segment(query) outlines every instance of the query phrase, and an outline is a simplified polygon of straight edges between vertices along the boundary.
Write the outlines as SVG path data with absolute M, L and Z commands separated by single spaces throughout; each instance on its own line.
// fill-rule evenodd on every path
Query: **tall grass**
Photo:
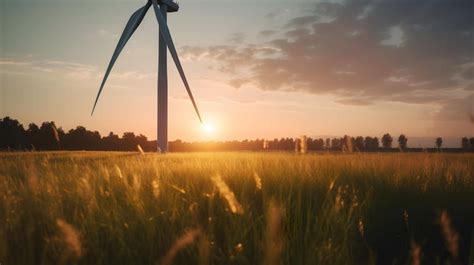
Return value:
M 5 264 L 371 264 L 467 264 L 473 262 L 474 218 L 474 156 L 467 154 L 337 154 L 232 153 L 170 154 L 164 155 L 127 153 L 60 152 L 52 153 L 0 154 L 0 263 Z

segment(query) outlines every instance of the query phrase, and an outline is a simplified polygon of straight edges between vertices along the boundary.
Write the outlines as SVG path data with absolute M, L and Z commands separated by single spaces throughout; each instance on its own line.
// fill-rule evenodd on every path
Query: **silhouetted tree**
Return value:
M 24 146 L 25 131 L 22 124 L 21 124 L 16 120 L 10 118 L 10 117 L 6 117 L 0 120 L 0 149 L 22 149 Z
M 400 149 L 405 150 L 407 147 L 407 141 L 408 141 L 407 137 L 403 134 L 401 134 L 398 139 L 398 141 Z
M 108 136 L 102 138 L 102 147 L 107 150 L 116 151 L 120 150 L 121 143 L 120 142 L 121 140 L 118 135 L 117 135 L 112 132 L 110 132 Z
M 330 138 L 326 138 L 325 143 L 325 149 L 330 149 L 331 147 L 331 142 Z
M 388 148 L 387 149 L 392 147 L 393 138 L 392 138 L 390 134 L 386 133 L 388 134 L 384 134 L 382 138 L 382 143 L 384 148 Z
M 39 150 L 55 150 L 59 149 L 59 144 L 60 140 L 59 138 L 59 134 L 57 134 L 57 130 L 55 125 L 54 122 L 43 122 L 38 132 L 39 137 L 41 140 L 40 142 L 36 143 L 35 147 Z
M 348 152 L 352 152 L 353 150 L 353 144 L 354 138 L 351 137 L 345 134 L 341 141 L 342 146 L 343 150 L 344 151 Z
M 358 151 L 362 151 L 365 150 L 364 138 L 361 136 L 357 136 L 354 141 L 354 146 Z
M 369 136 L 366 136 L 364 140 L 364 145 L 367 150 L 373 150 L 373 145 L 372 147 L 373 142 L 373 138 Z
M 82 126 L 78 126 L 76 129 L 72 129 L 68 131 L 63 142 L 64 144 L 64 148 L 70 150 L 100 150 L 101 137 L 98 131 L 93 132 L 86 130 L 86 128 Z
M 365 146 L 366 150 L 369 150 L 374 151 L 378 150 L 379 146 L 379 141 L 377 137 L 371 138 L 373 137 L 367 136 L 364 141 Z
M 331 149 L 334 150 L 342 150 L 342 148 L 341 139 L 337 138 L 333 138 L 331 141 Z
M 467 137 L 463 137 L 461 141 L 461 145 L 463 149 L 468 149 L 469 147 L 469 139 Z
M 0 120 L 0 150 L 23 150 L 27 149 L 46 150 L 55 150 L 59 148 L 67 150 L 99 150 L 122 151 L 136 151 L 139 144 L 144 151 L 156 151 L 156 141 L 149 141 L 145 135 L 136 135 L 132 132 L 125 132 L 121 138 L 112 132 L 103 138 L 98 131 L 89 131 L 84 126 L 79 126 L 66 132 L 56 126 L 54 122 L 43 122 L 39 127 L 33 123 L 29 124 L 27 130 L 16 120 L 6 117 Z M 242 141 L 185 142 L 178 140 L 169 143 L 170 151 L 216 151 L 263 150 L 263 139 L 250 140 L 246 139 Z M 307 138 L 308 150 L 330 150 L 339 151 L 343 150 L 349 151 L 351 146 L 356 150 L 378 151 L 379 147 L 379 139 L 375 137 L 365 137 L 359 136 L 355 138 L 345 135 L 344 137 L 331 139 L 320 139 Z M 292 138 L 275 139 L 268 142 L 268 150 L 281 150 L 290 151 L 294 150 L 296 139 Z M 465 137 L 462 140 L 462 146 L 465 150 L 472 148 L 474 151 L 474 137 L 469 138 Z M 389 134 L 384 134 L 383 139 L 384 147 L 391 147 L 392 139 Z M 406 147 L 406 139 L 405 135 L 400 135 L 399 142 L 401 149 Z M 442 138 L 436 138 L 436 144 L 439 149 L 442 144 Z
M 373 144 L 374 150 L 378 150 L 380 145 L 378 137 L 374 137 L 373 140 Z
M 436 142 L 436 147 L 439 149 L 441 149 L 443 141 L 444 140 L 440 137 L 437 138 L 435 144 Z
M 324 140 L 321 138 L 318 139 L 314 141 L 316 141 L 316 148 L 314 149 L 319 150 L 323 150 L 324 148 Z

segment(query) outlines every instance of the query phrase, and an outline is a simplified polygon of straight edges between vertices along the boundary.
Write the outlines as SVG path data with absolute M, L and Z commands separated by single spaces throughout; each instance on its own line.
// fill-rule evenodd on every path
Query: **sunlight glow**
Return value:
M 202 126 L 202 130 L 207 134 L 212 134 L 215 130 L 215 129 L 213 125 L 208 123 L 204 123 Z

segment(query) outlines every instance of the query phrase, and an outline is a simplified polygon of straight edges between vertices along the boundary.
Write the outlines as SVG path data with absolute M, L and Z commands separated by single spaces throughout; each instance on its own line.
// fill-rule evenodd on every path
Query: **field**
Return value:
M 159 155 L 152 154 L 81 152 L 58 152 L 54 153 L 0 153 L 0 264 L 274 264 L 472 264 L 474 256 L 474 154 L 412 153 L 382 154 L 318 154 L 298 155 L 290 153 L 196 153 Z

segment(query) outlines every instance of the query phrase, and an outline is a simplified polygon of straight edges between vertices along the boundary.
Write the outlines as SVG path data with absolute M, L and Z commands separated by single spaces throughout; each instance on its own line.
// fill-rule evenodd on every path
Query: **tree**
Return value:
M 355 146 L 358 151 L 361 151 L 365 149 L 364 140 L 365 139 L 361 136 L 359 136 L 355 138 L 354 143 Z
M 93 132 L 88 130 L 82 126 L 77 126 L 76 129 L 72 129 L 65 135 L 64 144 L 64 148 L 68 150 L 100 150 L 100 144 L 102 143 L 102 139 L 98 131 Z
M 345 134 L 341 141 L 341 146 L 342 144 L 343 151 L 346 151 L 350 153 L 353 151 L 353 146 L 354 138 L 351 137 Z
M 7 149 L 11 148 L 16 149 L 22 149 L 25 141 L 25 131 L 22 124 L 21 124 L 16 120 L 10 118 L 10 117 L 6 117 L 0 120 L 0 149 Z
M 467 137 L 463 137 L 461 143 L 462 148 L 464 149 L 468 149 L 469 147 L 469 139 Z
M 474 137 L 472 137 L 469 139 L 470 147 L 470 148 L 474 148 Z
M 393 138 L 392 138 L 390 134 L 386 133 L 388 134 L 384 134 L 382 138 L 382 143 L 384 148 L 388 148 L 387 149 L 392 147 Z
M 120 137 L 112 132 L 110 132 L 108 136 L 102 138 L 102 147 L 107 150 L 116 151 L 120 150 Z
M 341 150 L 341 139 L 337 138 L 333 138 L 331 141 L 331 148 L 334 150 Z
M 379 141 L 378 137 L 374 137 L 373 140 L 373 146 L 374 150 L 377 150 L 378 149 L 380 144 L 379 145 Z
M 398 141 L 400 149 L 405 150 L 407 147 L 407 141 L 408 141 L 407 137 L 403 134 L 401 134 L 398 139 Z
M 28 126 L 28 128 L 25 133 L 26 135 L 26 142 L 28 143 L 28 147 L 32 149 L 30 150 L 34 150 L 40 146 L 41 142 L 41 138 L 39 130 L 39 128 L 36 124 L 32 123 L 31 122 Z
M 330 149 L 331 145 L 331 141 L 330 138 L 326 138 L 325 143 L 325 149 Z
M 316 150 L 323 150 L 324 148 L 324 140 L 322 138 L 318 138 L 320 139 L 314 140 L 317 142 L 316 146 Z
M 373 145 L 372 147 L 373 142 L 373 138 L 369 136 L 368 136 L 366 137 L 365 137 L 364 141 L 364 145 L 367 150 L 373 150 Z
M 376 151 L 379 147 L 379 141 L 377 137 L 371 138 L 373 137 L 367 136 L 364 140 L 365 150 L 367 150 Z
M 443 142 L 443 139 L 440 137 L 439 136 L 436 140 L 436 146 L 438 149 L 442 149 L 441 148 Z
M 59 148 L 59 135 L 57 132 L 56 126 L 55 126 L 54 122 L 43 122 L 40 127 L 38 133 L 41 140 L 41 141 L 34 146 L 40 150 L 55 150 Z

